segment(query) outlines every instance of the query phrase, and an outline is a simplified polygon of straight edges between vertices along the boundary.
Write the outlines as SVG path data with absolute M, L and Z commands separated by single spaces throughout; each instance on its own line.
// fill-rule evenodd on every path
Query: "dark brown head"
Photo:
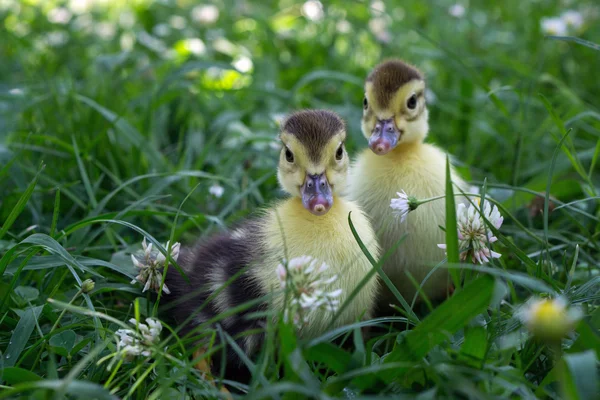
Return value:
M 425 82 L 422 73 L 415 68 L 399 60 L 391 60 L 383 63 L 374 68 L 367 78 L 365 85 L 365 96 L 363 102 L 362 130 L 369 143 L 370 148 L 378 155 L 386 154 L 400 143 L 422 140 L 426 137 L 428 130 L 428 114 L 425 102 Z
M 280 136 L 283 146 L 280 156 L 278 172 L 278 179 L 284 190 L 293 195 L 301 197 L 304 207 L 314 214 L 323 215 L 329 210 L 333 203 L 333 196 L 337 188 L 342 187 L 345 182 L 349 163 L 344 143 L 346 137 L 345 124 L 338 115 L 332 112 L 323 110 L 304 110 L 292 114 L 283 122 Z

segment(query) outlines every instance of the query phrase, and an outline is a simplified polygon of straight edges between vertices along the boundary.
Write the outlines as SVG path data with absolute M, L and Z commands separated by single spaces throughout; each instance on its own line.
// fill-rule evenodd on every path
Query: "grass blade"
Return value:
M 20 198 L 3 224 L 0 230 L 0 240 L 7 233 L 9 229 L 24 209 L 32 194 L 36 186 L 39 177 L 45 166 L 43 163 L 40 168 L 36 174 L 34 178 L 30 183 Z
M 25 309 L 12 335 L 7 348 L 3 356 L 4 366 L 6 367 L 10 367 L 14 366 L 31 335 L 44 306 L 29 307 Z
M 449 264 L 454 264 L 459 262 L 459 250 L 457 224 L 456 209 L 455 200 L 453 190 L 452 178 L 449 158 L 447 155 L 446 160 L 446 196 L 445 200 L 446 210 L 446 245 L 447 259 Z M 451 270 L 451 275 L 455 288 L 460 288 L 460 275 L 459 271 Z

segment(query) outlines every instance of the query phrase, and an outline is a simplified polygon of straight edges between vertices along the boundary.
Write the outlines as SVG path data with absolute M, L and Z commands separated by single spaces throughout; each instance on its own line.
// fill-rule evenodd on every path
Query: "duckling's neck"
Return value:
M 407 142 L 408 143 L 401 142 L 384 157 L 395 158 L 393 159 L 400 158 L 404 158 L 407 153 L 413 153 L 421 147 L 424 143 L 420 139 L 415 141 Z

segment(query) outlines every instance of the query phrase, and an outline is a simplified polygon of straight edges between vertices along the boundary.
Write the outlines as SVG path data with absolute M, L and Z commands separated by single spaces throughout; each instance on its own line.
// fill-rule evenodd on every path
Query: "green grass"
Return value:
M 429 313 L 354 324 L 307 342 L 297 339 L 288 325 L 269 324 L 263 356 L 245 360 L 254 373 L 251 383 L 237 386 L 253 398 L 402 397 L 471 398 L 591 398 L 599 393 L 598 360 L 600 350 L 599 197 L 600 112 L 598 98 L 600 91 L 600 10 L 593 0 L 568 2 L 585 16 L 585 24 L 569 38 L 543 37 L 539 20 L 565 12 L 562 2 L 471 2 L 462 18 L 449 16 L 450 2 L 401 1 L 382 12 L 364 1 L 326 1 L 323 19 L 313 22 L 302 16 L 302 4 L 289 1 L 221 1 L 218 21 L 206 25 L 193 21 L 191 0 L 102 2 L 64 24 L 50 23 L 48 16 L 62 1 L 0 1 L 0 368 L 0 398 L 162 398 L 209 397 L 217 394 L 192 367 L 190 340 L 177 335 L 177 327 L 166 327 L 150 361 L 114 362 L 115 330 L 128 326 L 127 319 L 158 316 L 156 300 L 129 283 L 135 274 L 128 254 L 139 249 L 144 235 L 161 244 L 171 239 L 185 244 L 228 226 L 280 196 L 275 175 L 277 151 L 272 148 L 282 114 L 304 107 L 333 109 L 347 119 L 350 154 L 367 145 L 360 132 L 362 82 L 371 67 L 386 57 L 401 57 L 422 68 L 435 99 L 430 99 L 430 140 L 451 152 L 462 175 L 498 201 L 505 219 L 494 249 L 503 255 L 485 267 L 457 266 L 457 255 L 441 267 L 457 268 L 467 278 L 464 287 Z M 559 294 L 582 307 L 585 316 L 573 334 L 558 346 L 545 344 L 527 335 L 513 314 L 529 296 Z M 369 27 L 374 19 L 387 21 L 390 41 L 380 41 Z M 364 338 L 359 327 L 376 324 L 389 328 L 374 338 Z M 244 56 L 252 60 L 252 70 L 239 73 L 231 64 Z M 97 283 L 93 292 L 80 294 L 79 284 L 89 277 Z M 214 182 L 226 188 L 221 199 L 208 194 Z M 205 334 L 231 341 L 224 332 L 206 330 Z M 345 336 L 346 345 L 331 341 Z

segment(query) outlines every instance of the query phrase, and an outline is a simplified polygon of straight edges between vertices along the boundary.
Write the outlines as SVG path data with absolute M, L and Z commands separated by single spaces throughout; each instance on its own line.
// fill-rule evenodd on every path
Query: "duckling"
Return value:
M 368 214 L 378 235 L 383 252 L 387 251 L 407 232 L 407 237 L 395 252 L 386 261 L 383 268 L 399 291 L 410 304 L 416 292 L 415 286 L 407 276 L 408 272 L 420 284 L 435 265 L 445 258 L 444 251 L 438 248 L 437 244 L 445 243 L 445 234 L 438 226 L 445 226 L 445 202 L 441 200 L 425 203 L 409 214 L 405 222 L 392 218 L 390 202 L 401 190 L 420 199 L 428 198 L 445 194 L 445 173 L 446 154 L 436 146 L 424 142 L 429 130 L 425 93 L 425 78 L 419 70 L 399 60 L 390 60 L 379 65 L 368 75 L 365 85 L 365 96 L 363 100 L 362 132 L 368 140 L 369 148 L 359 155 L 352 167 L 348 195 L 360 205 Z M 439 269 L 427 281 L 422 288 L 426 296 L 433 301 L 446 295 L 450 288 L 447 270 Z M 388 305 L 395 299 L 386 287 L 379 301 L 379 313 L 389 310 Z M 462 188 L 466 188 L 464 181 L 452 170 L 452 181 Z M 422 301 L 420 295 L 416 302 Z
M 194 315 L 192 322 L 187 326 L 188 330 L 236 307 L 254 300 L 258 303 L 237 314 L 226 317 L 219 322 L 224 330 L 235 339 L 237 335 L 239 347 L 250 356 L 260 349 L 265 334 L 239 335 L 246 331 L 263 332 L 267 317 L 257 318 L 249 315 L 272 310 L 276 316 L 283 310 L 285 297 L 280 288 L 281 282 L 276 271 L 284 259 L 290 260 L 306 255 L 327 264 L 331 273 L 339 276 L 336 281 L 328 284 L 331 289 L 342 289 L 339 301 L 342 305 L 372 268 L 355 240 L 348 223 L 349 212 L 357 232 L 374 258 L 379 254 L 378 241 L 368 219 L 356 204 L 339 196 L 339 190 L 345 186 L 350 161 L 345 146 L 346 132 L 344 122 L 333 112 L 318 110 L 305 110 L 293 114 L 284 121 L 280 134 L 282 144 L 277 175 L 280 185 L 291 197 L 277 203 L 230 231 L 221 233 L 180 252 L 179 263 L 189 279 L 189 283 L 174 267 L 167 270 L 166 283 L 172 293 L 168 296 L 175 301 L 193 292 L 197 293 L 173 309 L 175 319 L 181 322 Z M 315 337 L 329 330 L 370 316 L 375 303 L 378 281 L 373 277 L 359 292 L 336 320 L 332 322 L 333 310 L 315 310 L 307 315 L 299 334 L 305 338 Z M 230 361 L 236 359 L 234 351 L 229 351 Z M 224 285 L 238 273 L 238 278 Z M 273 296 L 267 300 L 261 301 L 269 294 Z M 202 311 L 197 310 L 208 301 Z

